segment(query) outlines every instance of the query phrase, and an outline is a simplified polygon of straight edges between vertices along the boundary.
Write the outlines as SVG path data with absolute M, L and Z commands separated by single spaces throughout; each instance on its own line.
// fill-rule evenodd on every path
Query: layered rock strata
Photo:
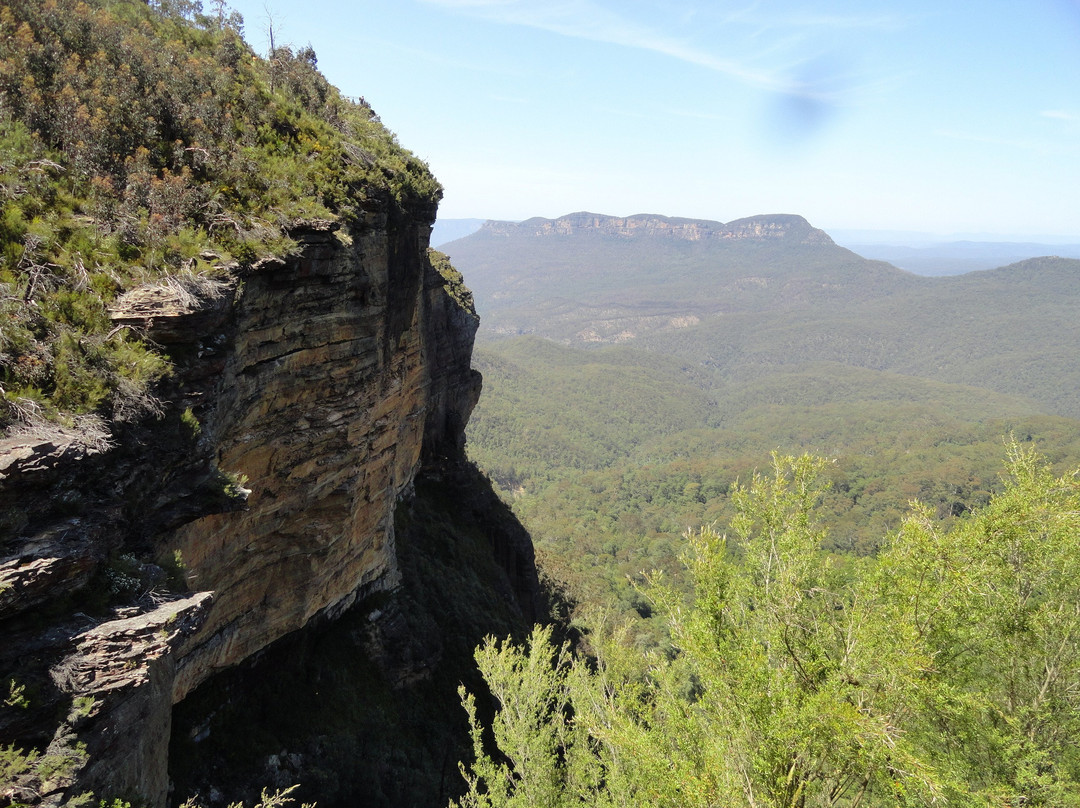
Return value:
M 24 780 L 8 786 L 11 796 L 54 805 L 87 790 L 164 804 L 170 708 L 203 682 L 320 617 L 332 618 L 369 593 L 394 587 L 399 580 L 393 517 L 398 501 L 408 496 L 422 460 L 460 455 L 464 426 L 479 393 L 480 379 L 469 366 L 477 317 L 456 273 L 430 261 L 426 250 L 434 208 L 403 214 L 391 205 L 370 205 L 362 220 L 345 232 L 327 223 L 307 223 L 292 233 L 300 248 L 291 258 L 264 261 L 246 271 L 232 265 L 215 280 L 191 278 L 126 294 L 111 311 L 118 326 L 134 327 L 165 348 L 177 370 L 162 394 L 164 416 L 118 429 L 111 441 L 36 435 L 32 429 L 0 445 L 0 508 L 4 509 L 0 581 L 0 630 L 9 638 L 0 652 L 0 675 L 35 685 L 27 709 L 0 714 L 0 736 L 34 744 L 67 761 L 51 782 Z M 536 595 L 531 548 L 516 548 L 512 564 L 526 603 Z M 66 710 L 67 717 L 49 729 L 48 718 Z

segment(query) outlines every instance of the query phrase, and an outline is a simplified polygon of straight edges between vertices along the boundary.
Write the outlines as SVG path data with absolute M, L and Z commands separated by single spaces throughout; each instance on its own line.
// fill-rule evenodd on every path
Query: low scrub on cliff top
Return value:
M 109 418 L 137 417 L 148 409 L 147 388 L 169 371 L 167 362 L 130 329 L 113 327 L 106 307 L 123 291 L 182 272 L 208 274 L 233 261 L 242 266 L 291 250 L 290 229 L 308 220 L 354 221 L 366 206 L 392 210 L 435 204 L 442 191 L 423 163 L 399 146 L 365 102 L 346 99 L 319 74 L 314 50 L 278 48 L 266 59 L 255 56 L 241 38 L 242 20 L 235 14 L 203 15 L 199 3 L 186 0 L 4 0 L 0 14 L 0 427 L 43 415 L 67 417 L 94 411 Z

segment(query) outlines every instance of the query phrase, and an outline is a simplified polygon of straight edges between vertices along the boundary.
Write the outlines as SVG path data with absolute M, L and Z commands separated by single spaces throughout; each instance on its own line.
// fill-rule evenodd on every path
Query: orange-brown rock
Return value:
M 85 789 L 134 795 L 155 806 L 164 804 L 170 709 L 214 673 L 235 665 L 319 617 L 333 617 L 370 592 L 393 588 L 399 580 L 393 520 L 396 504 L 409 494 L 422 460 L 459 455 L 466 421 L 480 391 L 480 378 L 469 366 L 477 319 L 457 274 L 433 267 L 426 250 L 433 210 L 386 213 L 374 207 L 345 233 L 312 224 L 293 231 L 301 250 L 285 260 L 266 260 L 244 271 L 222 266 L 215 280 L 190 274 L 168 284 L 132 290 L 110 310 L 115 322 L 166 346 L 176 370 L 161 392 L 165 414 L 160 420 L 118 427 L 112 443 L 92 448 L 29 437 L 0 446 L 0 505 L 8 514 L 0 541 L 0 574 L 13 596 L 0 599 L 0 627 L 11 640 L 0 652 L 0 674 L 52 680 L 36 708 L 51 715 L 67 704 L 68 716 L 53 732 L 49 752 L 71 758 L 67 776 L 57 783 L 25 782 L 21 788 L 53 805 Z M 33 607 L 62 591 L 75 599 L 96 587 L 129 593 L 131 605 L 104 618 L 68 613 L 53 627 L 34 628 Z M 167 594 L 166 569 L 171 559 L 192 595 Z M 516 576 L 528 565 L 527 598 L 536 597 L 530 547 L 526 557 L 513 556 Z M 7 734 L 33 738 L 19 717 Z
M 182 526 L 165 544 L 181 554 L 191 587 L 218 593 L 205 627 L 185 646 L 173 695 L 177 701 L 214 671 L 236 663 L 289 631 L 302 627 L 318 613 L 344 609 L 364 593 L 396 584 L 392 512 L 397 499 L 407 491 L 419 462 L 433 371 L 426 363 L 428 304 L 424 289 L 427 225 L 422 222 L 391 234 L 382 227 L 366 227 L 348 246 L 326 231 L 306 234 L 300 258 L 264 266 L 249 276 L 235 307 L 234 336 L 229 336 L 222 371 L 208 400 L 213 406 L 198 408 L 203 441 L 214 444 L 218 468 L 245 481 L 248 502 L 243 510 L 206 516 Z

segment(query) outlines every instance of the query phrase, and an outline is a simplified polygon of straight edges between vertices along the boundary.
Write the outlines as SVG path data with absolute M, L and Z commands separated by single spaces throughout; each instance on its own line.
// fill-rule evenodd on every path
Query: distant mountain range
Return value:
M 616 217 L 577 213 L 551 220 L 538 218 L 519 223 L 488 222 L 472 235 L 443 246 L 464 273 L 485 321 L 482 328 L 504 334 L 534 333 L 571 342 L 620 342 L 671 328 L 681 328 L 718 315 L 769 310 L 811 299 L 841 303 L 920 285 L 920 278 L 882 262 L 869 261 L 841 247 L 799 215 L 754 216 L 729 223 L 652 216 Z
M 950 277 L 923 277 L 846 250 L 798 215 L 757 216 L 726 223 L 648 216 L 622 218 L 579 213 L 553 220 L 533 219 L 521 223 L 489 222 L 471 235 L 443 246 L 474 291 L 485 337 L 531 334 L 578 346 L 627 345 L 668 356 L 714 378 L 707 385 L 742 383 L 768 372 L 801 372 L 804 365 L 821 362 L 983 389 L 1027 401 L 1037 412 L 1080 417 L 1080 319 L 1080 260 L 1050 257 L 1030 259 L 999 269 Z
M 985 240 L 976 237 L 945 240 L 928 234 L 896 231 L 839 230 L 828 233 L 835 242 L 866 258 L 885 261 L 915 274 L 930 276 L 952 275 L 995 268 L 1030 258 L 1045 256 L 1080 258 L 1080 243 L 1072 243 L 1065 239 L 1046 236 L 1047 241 Z M 436 221 L 431 240 L 433 246 L 438 247 L 475 233 L 485 225 L 484 219 L 449 219 Z M 628 217 L 623 221 L 657 219 L 672 222 L 693 222 L 713 226 L 721 224 L 705 220 L 673 219 L 656 216 L 639 215 Z M 506 222 L 491 222 L 495 225 L 511 224 Z M 542 221 L 561 221 L 569 216 L 556 220 L 537 220 Z
M 844 241 L 845 246 L 864 257 L 886 261 L 916 274 L 931 276 L 952 275 L 995 268 L 1034 257 L 1049 256 L 1080 258 L 1080 244 L 1048 244 L 1029 242 L 990 242 L 960 241 L 943 243 L 920 247 L 878 244 L 864 244 Z
M 803 217 L 791 215 L 754 216 L 726 223 L 713 221 L 642 214 L 626 217 L 617 217 L 578 211 L 553 220 L 537 217 L 521 222 L 488 221 L 480 229 L 483 235 L 503 238 L 559 236 L 601 236 L 623 238 L 660 238 L 691 242 L 710 241 L 782 240 L 788 243 L 831 245 L 833 240 L 823 231 L 812 227 Z
M 726 223 L 652 216 L 616 217 L 579 213 L 555 219 L 489 223 L 444 247 L 473 290 L 482 322 L 473 363 L 484 375 L 484 393 L 468 425 L 469 456 L 497 481 L 535 538 L 540 556 L 582 597 L 637 608 L 626 577 L 654 567 L 675 571 L 686 526 L 727 523 L 729 486 L 766 464 L 769 451 L 818 453 L 836 460 L 828 472 L 834 488 L 825 500 L 833 548 L 872 553 L 877 539 L 898 527 L 906 503 L 918 498 L 944 520 L 984 501 L 999 479 L 1003 438 L 1011 435 L 1072 466 L 1080 460 L 1080 260 L 1035 257 L 1000 268 L 948 277 L 926 277 L 856 254 L 798 216 L 757 216 Z

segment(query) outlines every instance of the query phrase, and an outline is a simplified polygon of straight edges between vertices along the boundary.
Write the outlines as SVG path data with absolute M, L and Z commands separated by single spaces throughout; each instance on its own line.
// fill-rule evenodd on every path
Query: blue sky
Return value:
M 324 74 L 348 95 L 364 96 L 403 145 L 428 162 L 446 188 L 440 218 L 519 219 L 585 210 L 616 215 L 651 213 L 726 221 L 760 213 L 799 213 L 822 228 L 902 230 L 1008 239 L 1060 236 L 1080 240 L 1080 0 L 943 0 L 807 2 L 656 0 L 236 0 L 229 5 L 244 15 L 248 42 L 265 52 L 268 11 L 279 43 L 314 47 Z

